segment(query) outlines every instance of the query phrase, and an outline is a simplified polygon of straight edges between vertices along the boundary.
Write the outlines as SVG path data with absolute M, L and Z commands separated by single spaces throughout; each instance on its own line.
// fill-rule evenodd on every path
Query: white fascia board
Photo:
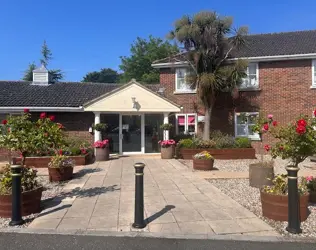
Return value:
M 189 63 L 185 61 L 180 61 L 182 62 L 178 62 L 162 63 L 152 64 L 150 65 L 154 68 L 163 68 L 178 67 L 185 67 L 189 65 Z

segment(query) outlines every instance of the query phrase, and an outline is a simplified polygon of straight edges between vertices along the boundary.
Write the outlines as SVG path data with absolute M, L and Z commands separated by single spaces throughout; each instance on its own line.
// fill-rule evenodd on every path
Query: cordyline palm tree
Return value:
M 246 76 L 247 62 L 240 60 L 228 60 L 233 52 L 239 49 L 245 42 L 243 37 L 247 34 L 247 27 L 242 27 L 237 30 L 232 28 L 232 19 L 229 17 L 221 17 L 215 12 L 200 12 L 192 17 L 185 16 L 175 22 L 174 29 L 168 34 L 168 38 L 177 41 L 184 46 L 185 51 L 182 55 L 186 61 L 190 64 L 195 74 L 189 77 L 197 89 L 197 93 L 205 109 L 205 121 L 203 139 L 208 141 L 210 134 L 210 123 L 212 112 L 216 99 L 221 91 L 229 91 L 232 93 L 237 90 L 237 86 L 242 83 L 242 78 Z

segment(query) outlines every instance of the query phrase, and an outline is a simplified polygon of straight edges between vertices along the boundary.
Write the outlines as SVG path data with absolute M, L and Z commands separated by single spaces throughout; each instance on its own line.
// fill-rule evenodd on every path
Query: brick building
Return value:
M 171 135 L 185 133 L 196 133 L 203 128 L 203 108 L 199 107 L 196 92 L 186 80 L 185 76 L 191 70 L 181 54 L 154 62 L 152 66 L 160 70 L 160 84 L 142 85 L 133 80 L 125 85 L 97 83 L 73 83 L 67 82 L 51 83 L 48 71 L 43 67 L 34 71 L 33 82 L 13 81 L 0 81 L 0 120 L 9 114 L 21 113 L 27 107 L 36 118 L 41 111 L 56 115 L 56 120 L 65 126 L 68 134 L 93 142 L 102 136 L 99 132 L 91 133 L 92 124 L 103 122 L 108 124 L 107 137 L 111 137 L 113 142 L 112 152 L 123 154 L 144 153 L 153 153 L 158 152 L 157 141 L 165 136 L 159 128 L 161 124 L 170 122 L 175 126 Z M 218 98 L 212 115 L 211 128 L 220 130 L 235 136 L 246 136 L 252 139 L 256 148 L 259 137 L 251 132 L 252 119 L 260 112 L 264 114 L 272 113 L 281 124 L 291 121 L 299 114 L 311 114 L 316 107 L 316 40 L 316 30 L 255 35 L 246 36 L 246 46 L 234 54 L 233 60 L 240 58 L 247 59 L 249 63 L 247 71 L 248 76 L 240 87 L 238 98 L 234 98 L 228 93 L 223 93 Z M 269 142 L 271 138 L 264 138 L 265 142 Z M 6 155 L 5 151 L 0 151 L 0 155 Z

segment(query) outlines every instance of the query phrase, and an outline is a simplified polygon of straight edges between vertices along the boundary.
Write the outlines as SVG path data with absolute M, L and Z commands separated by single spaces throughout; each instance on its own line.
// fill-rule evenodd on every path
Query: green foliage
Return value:
M 249 138 L 243 137 L 238 137 L 240 138 L 236 138 L 235 141 L 235 146 L 238 148 L 249 148 L 253 147 L 251 145 L 251 140 Z
M 235 31 L 232 26 L 232 19 L 229 17 L 222 17 L 214 12 L 200 12 L 192 16 L 185 16 L 175 22 L 174 28 L 168 35 L 169 39 L 177 40 L 185 49 L 187 53 L 183 53 L 183 59 L 189 62 L 191 67 L 196 75 L 194 81 L 197 88 L 198 95 L 206 111 L 205 127 L 203 137 L 205 140 L 209 139 L 210 117 L 212 109 L 219 92 L 228 91 L 232 92 L 237 89 L 237 86 L 241 84 L 242 80 L 246 75 L 247 62 L 240 60 L 228 63 L 228 60 L 232 52 L 238 50 L 240 46 L 244 45 L 244 37 L 247 33 L 247 29 L 243 27 L 239 29 L 232 35 Z
M 264 192 L 277 195 L 288 195 L 288 188 L 287 175 L 284 174 L 275 176 L 272 181 L 273 185 L 271 186 L 265 186 L 263 189 Z M 306 180 L 305 178 L 301 178 L 299 181 L 298 186 L 298 191 L 300 195 L 303 195 L 308 193 L 308 190 Z
M 149 36 L 149 39 L 145 39 L 138 37 L 135 42 L 131 45 L 130 54 L 132 54 L 128 57 L 124 56 L 121 57 L 121 62 L 120 69 L 124 72 L 121 77 L 120 82 L 127 82 L 134 78 L 138 81 L 146 83 L 159 83 L 159 70 L 152 68 L 151 64 L 156 60 L 168 57 L 178 52 L 178 48 L 175 46 L 159 38 L 154 38 L 153 36 Z
M 221 131 L 215 130 L 214 132 L 213 130 L 210 136 L 211 140 L 212 140 L 215 142 L 216 146 L 216 148 L 232 148 L 236 147 L 235 139 L 231 136 L 227 134 L 222 133 Z
M 160 129 L 165 130 L 171 130 L 173 127 L 173 125 L 168 123 L 169 124 L 164 124 L 160 125 Z
M 192 135 L 188 134 L 177 134 L 179 135 L 175 135 L 174 138 L 175 141 L 178 142 L 183 139 L 191 139 L 194 137 Z
M 204 140 L 197 138 L 194 141 L 195 146 L 196 144 L 196 148 L 204 148 L 206 149 L 211 148 L 215 148 L 216 146 L 216 142 L 213 140 Z
M 73 160 L 67 156 L 59 154 L 56 154 L 56 155 L 52 157 L 50 162 L 49 165 L 50 168 L 59 168 L 74 167 L 75 164 L 74 160 Z
M 42 58 L 40 60 L 41 64 L 45 66 L 46 68 L 47 66 L 49 62 L 49 61 L 53 59 L 51 50 L 49 49 L 47 45 L 46 40 L 44 40 L 41 50 L 41 52 Z
M 72 147 L 74 148 L 70 148 L 70 151 L 71 155 L 80 155 L 81 153 L 81 149 L 76 147 Z
M 95 124 L 93 127 L 94 130 L 99 131 L 105 131 L 107 128 L 108 127 L 107 124 L 103 123 L 97 123 L 99 124 Z
M 23 192 L 34 190 L 34 189 L 39 187 L 40 185 L 37 181 L 37 171 L 33 169 L 24 167 L 22 169 L 21 187 Z M 0 176 L 0 195 L 9 194 L 13 193 L 12 192 L 12 177 L 11 172 L 10 165 L 7 165 L 4 170 L 2 176 Z
M 309 177 L 306 177 L 307 187 L 309 191 L 310 192 L 316 192 L 316 177 L 311 176 L 307 176 Z
M 99 71 L 95 71 L 87 73 L 83 78 L 82 82 L 89 82 L 106 83 L 118 83 L 119 81 L 119 76 L 118 72 L 110 68 L 103 68 Z
M 183 139 L 181 140 L 180 140 L 178 144 L 180 148 L 195 148 L 196 145 L 195 144 L 193 140 L 191 139 Z
M 32 81 L 33 79 L 33 70 L 37 69 L 36 68 L 36 64 L 33 62 L 29 64 L 27 69 L 24 72 L 24 74 L 22 80 L 27 81 Z

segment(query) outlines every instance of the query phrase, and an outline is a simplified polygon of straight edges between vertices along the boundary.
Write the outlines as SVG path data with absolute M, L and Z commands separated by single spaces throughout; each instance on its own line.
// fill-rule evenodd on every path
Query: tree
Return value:
M 155 38 L 149 35 L 149 39 L 145 39 L 137 37 L 136 41 L 132 44 L 130 49 L 131 55 L 128 57 L 124 56 L 120 57 L 121 59 L 121 65 L 119 66 L 123 73 L 120 80 L 121 82 L 125 82 L 129 81 L 133 78 L 139 81 L 147 83 L 152 83 L 159 82 L 159 71 L 151 67 L 152 62 L 156 60 L 164 58 L 174 54 L 178 52 L 177 46 L 169 44 L 170 43 L 159 38 Z
M 41 57 L 40 59 L 40 63 L 46 67 L 47 67 L 49 63 L 53 58 L 51 50 L 49 49 L 47 45 L 46 40 L 44 40 L 41 50 L 42 59 Z M 33 61 L 33 63 L 30 63 L 28 68 L 24 71 L 24 75 L 22 79 L 25 81 L 33 81 L 33 70 L 36 69 L 36 65 Z M 51 76 L 52 81 L 56 82 L 62 80 L 64 77 L 64 73 L 59 69 L 50 69 L 52 70 L 48 70 Z
M 91 82 L 108 83 L 118 83 L 119 81 L 119 76 L 118 72 L 110 68 L 103 68 L 99 71 L 95 71 L 87 73 L 83 78 L 82 82 Z
M 195 75 L 190 76 L 190 80 L 196 85 L 198 96 L 205 109 L 205 121 L 203 139 L 208 141 L 210 134 L 210 125 L 212 112 L 216 99 L 222 91 L 228 91 L 233 93 L 242 82 L 242 78 L 246 76 L 246 72 L 247 63 L 241 60 L 231 61 L 228 60 L 234 50 L 238 50 L 245 42 L 244 37 L 247 33 L 247 27 L 242 27 L 236 30 L 232 28 L 232 19 L 229 17 L 221 17 L 215 12 L 200 12 L 191 17 L 185 16 L 175 22 L 174 29 L 168 34 L 168 38 L 176 40 L 183 45 L 186 53 L 182 54 L 185 60 L 189 63 Z

